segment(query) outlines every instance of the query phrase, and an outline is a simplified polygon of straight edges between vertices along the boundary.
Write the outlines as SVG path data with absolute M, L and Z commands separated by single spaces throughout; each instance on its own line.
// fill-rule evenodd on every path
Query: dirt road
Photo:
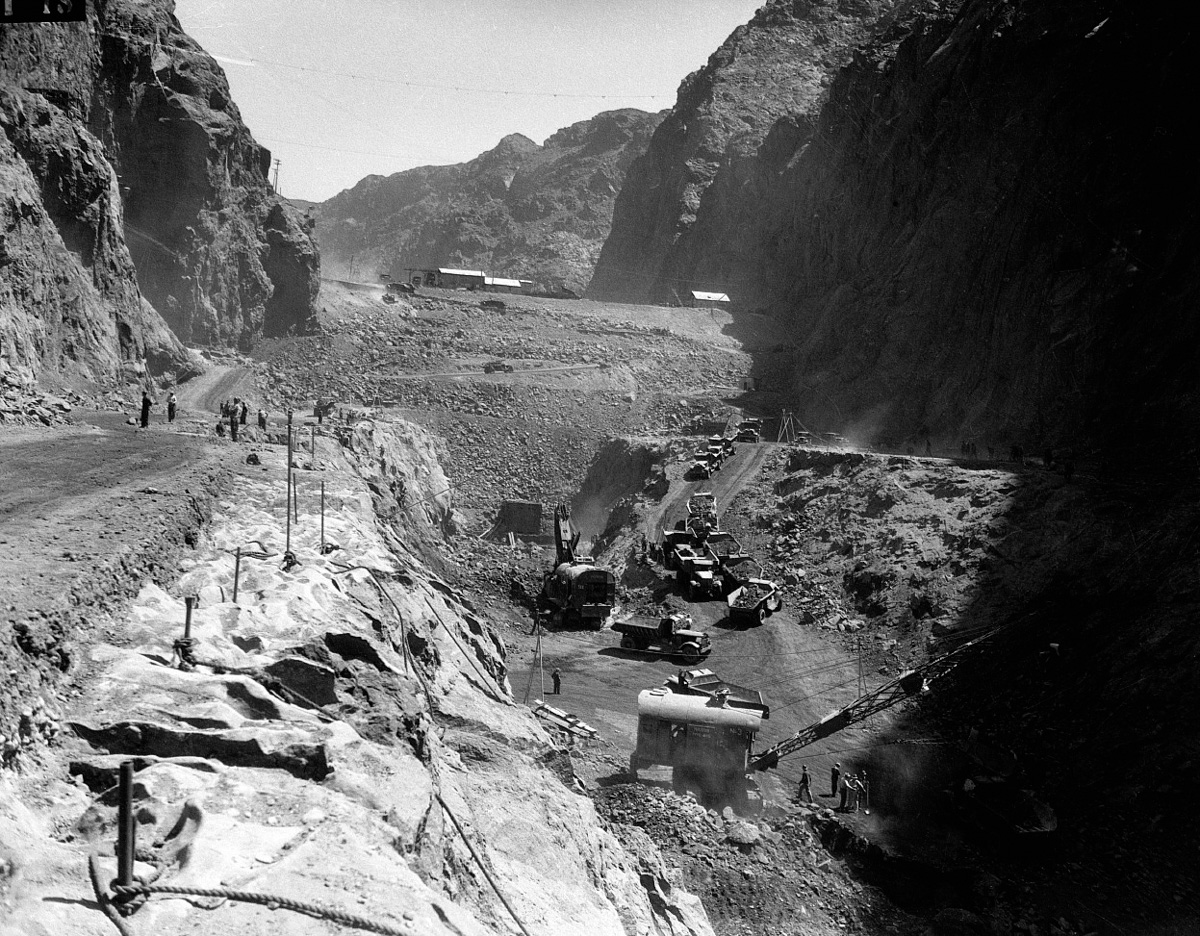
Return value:
M 0 621 L 0 666 L 15 682 L 0 700 L 0 717 L 7 721 L 8 710 L 39 689 L 38 673 L 67 667 L 76 646 L 105 621 L 104 614 L 115 600 L 136 592 L 144 578 L 166 578 L 174 550 L 195 535 L 206 511 L 205 500 L 219 483 L 223 462 L 235 454 L 177 426 L 168 428 L 157 413 L 146 431 L 127 425 L 121 413 L 76 413 L 77 425 L 51 430 L 7 434 L 0 441 L 0 604 L 5 611 Z M 19 646 L 25 655 L 10 671 L 8 656 Z M 36 669 L 26 671 L 31 658 Z
M 181 385 L 178 390 L 179 405 L 183 411 L 219 413 L 223 402 L 237 398 L 251 398 L 255 390 L 251 383 L 252 370 L 249 366 L 231 365 L 214 365 L 211 369 Z

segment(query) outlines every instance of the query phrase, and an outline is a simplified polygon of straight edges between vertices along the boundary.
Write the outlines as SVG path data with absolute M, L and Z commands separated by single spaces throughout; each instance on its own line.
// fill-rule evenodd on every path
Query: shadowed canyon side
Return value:
M 152 370 L 179 365 L 181 349 L 163 326 L 163 319 L 184 342 L 206 344 L 244 344 L 256 334 L 280 335 L 306 326 L 319 282 L 318 255 L 298 212 L 273 193 L 266 177 L 270 157 L 243 125 L 221 69 L 181 29 L 168 1 L 140 4 L 111 0 L 90 5 L 87 23 L 8 25 L 0 35 L 0 83 L 4 90 L 5 170 L 14 180 L 13 190 L 40 189 L 37 204 L 18 196 L 3 207 L 17 225 L 53 225 L 58 235 L 41 237 L 46 248 L 27 252 L 0 275 L 11 312 L 12 340 L 22 362 L 36 371 L 64 370 L 94 377 L 112 374 L 114 362 L 149 357 Z M 37 284 L 59 278 L 92 282 L 57 295 Z M 31 241 L 8 236 L 8 250 Z
M 379 272 L 443 266 L 479 269 L 531 279 L 538 290 L 584 292 L 611 223 L 613 205 L 631 162 L 643 152 L 662 115 L 626 109 L 606 112 L 557 131 L 540 146 L 521 134 L 509 134 L 493 149 L 468 162 L 456 165 L 420 167 L 388 176 L 369 176 L 316 208 L 316 231 L 327 275 L 349 279 L 374 280 Z
M 1089 0 L 1046 8 L 1030 3 L 921 3 L 897 8 L 835 77 L 818 118 L 788 115 L 775 122 L 752 156 L 728 146 L 714 180 L 690 211 L 680 214 L 678 173 L 697 143 L 689 128 L 719 94 L 695 101 L 688 85 L 643 159 L 633 167 L 592 285 L 592 294 L 669 297 L 673 288 L 725 288 L 743 308 L 762 309 L 793 327 L 797 342 L 787 353 L 759 363 L 806 421 L 839 424 L 864 440 L 922 445 L 927 434 L 977 438 L 1004 451 L 1011 445 L 1089 447 L 1141 427 L 1167 439 L 1196 408 L 1194 382 L 1170 376 L 1196 372 L 1195 232 L 1180 204 L 1196 205 L 1196 183 L 1185 149 L 1184 109 L 1172 103 L 1196 41 L 1166 15 Z M 719 89 L 746 39 L 735 35 L 699 78 Z M 771 3 L 745 29 L 744 37 L 791 28 L 772 24 L 781 7 Z M 810 51 L 800 49 L 790 64 L 797 74 L 815 65 Z M 646 258 L 636 275 L 625 270 L 635 256 Z
M 761 211 L 755 177 L 758 159 L 785 163 L 795 149 L 807 144 L 834 72 L 849 59 L 852 48 L 880 26 L 896 5 L 890 0 L 773 0 L 763 6 L 750 22 L 734 31 L 703 67 L 683 80 L 676 103 L 657 130 L 645 155 L 634 162 L 615 207 L 612 232 L 603 248 L 588 295 L 595 298 L 631 302 L 666 301 L 685 296 L 688 289 L 728 291 L 742 298 L 752 285 L 743 281 Z M 729 230 L 718 251 L 711 248 L 710 217 L 716 215 Z

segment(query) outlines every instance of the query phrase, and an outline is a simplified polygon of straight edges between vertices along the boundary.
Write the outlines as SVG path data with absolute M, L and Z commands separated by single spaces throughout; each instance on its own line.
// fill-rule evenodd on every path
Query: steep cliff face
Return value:
M 542 289 L 585 289 L 610 226 L 614 202 L 630 163 L 643 152 L 661 116 L 629 109 L 603 113 L 558 131 L 541 146 L 517 133 L 504 138 L 496 147 L 469 162 L 453 166 L 423 167 L 385 177 L 371 176 L 318 207 L 316 232 L 327 270 L 334 276 L 374 279 L 377 272 L 406 267 L 456 266 L 530 278 Z
M 8 25 L 0 33 L 0 123 L 0 171 L 6 176 L 0 294 L 6 359 L 39 374 L 59 373 L 97 379 L 113 376 L 119 362 L 147 358 L 153 371 L 180 366 L 183 351 L 162 320 L 185 342 L 239 343 L 258 333 L 283 334 L 308 320 L 319 282 L 317 253 L 297 212 L 273 193 L 265 178 L 270 154 L 255 143 L 241 121 L 220 68 L 181 31 L 169 1 L 96 0 L 85 23 Z
M 1196 40 L 1157 11 L 1120 9 L 1105 0 L 1079 0 L 1049 9 L 1027 2 L 926 3 L 898 9 L 837 77 L 813 130 L 791 115 L 776 122 L 753 157 L 744 157 L 736 210 L 710 186 L 693 224 L 651 281 L 660 293 L 670 284 L 664 270 L 697 282 L 712 268 L 740 284 L 733 298 L 769 309 L 792 328 L 797 343 L 775 375 L 805 420 L 857 429 L 864 438 L 919 441 L 927 432 L 962 434 L 993 445 L 1088 446 L 1133 431 L 1178 432 L 1196 408 L 1195 238 L 1196 179 L 1186 156 L 1185 110 L 1175 100 Z M 621 206 L 595 281 L 625 242 Z
M 181 367 L 185 359 L 183 348 L 138 291 L 133 264 L 122 236 L 122 215 L 116 177 L 101 144 L 70 112 L 49 102 L 44 95 L 28 93 L 0 80 L 0 360 L 4 370 L 31 384 L 39 376 L 101 380 L 115 376 L 124 364 L 137 372 L 144 358 L 155 371 Z M 16 56 L 6 57 L 20 27 L 7 26 L 0 34 L 0 62 L 13 63 Z M 88 60 L 70 53 L 62 59 L 66 65 Z
M 597 298 L 639 302 L 668 300 L 691 289 L 719 289 L 742 294 L 741 271 L 751 232 L 760 222 L 746 201 L 760 150 L 784 161 L 811 137 L 816 118 L 835 70 L 847 61 L 853 47 L 880 26 L 895 5 L 891 0 L 775 0 L 764 5 L 749 23 L 735 30 L 704 67 L 682 81 L 676 104 L 655 133 L 646 154 L 633 163 L 614 210 L 612 233 L 605 243 L 588 294 Z M 727 238 L 715 252 L 708 243 L 706 218 L 715 215 L 743 236 Z
M 302 329 L 311 313 L 319 283 L 319 257 L 298 212 L 274 193 L 267 181 L 271 154 L 253 140 L 232 100 L 222 68 L 182 31 L 169 0 L 148 4 L 108 3 L 100 39 L 102 76 L 96 87 L 92 123 L 112 153 L 126 191 L 126 226 L 142 290 L 184 340 L 218 344 L 242 342 L 257 334 L 276 336 Z

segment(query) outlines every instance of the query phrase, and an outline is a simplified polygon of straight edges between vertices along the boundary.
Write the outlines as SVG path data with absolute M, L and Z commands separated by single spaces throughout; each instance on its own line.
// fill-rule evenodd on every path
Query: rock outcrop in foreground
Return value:
M 10 774 L 0 787 L 0 860 L 18 869 L 15 885 L 0 880 L 0 894 L 16 932 L 108 935 L 113 927 L 92 902 L 84 857 L 97 851 L 105 884 L 114 872 L 115 801 L 112 788 L 120 761 L 133 759 L 141 873 L 174 887 L 258 892 L 356 914 L 399 932 L 474 934 L 513 931 L 515 915 L 532 932 L 712 936 L 699 901 L 671 886 L 659 853 L 647 842 L 633 855 L 604 829 L 573 771 L 571 757 L 509 692 L 503 644 L 463 596 L 439 578 L 422 558 L 451 516 L 447 484 L 428 437 L 409 425 L 363 422 L 338 440 L 318 438 L 315 472 L 299 471 L 299 518 L 290 531 L 300 566 L 283 572 L 286 455 L 281 445 L 259 449 L 262 467 L 243 467 L 177 583 L 143 588 L 119 622 L 120 639 L 92 647 L 85 662 L 93 676 L 63 718 L 74 737 L 42 755 L 62 762 L 34 779 Z M 329 923 L 312 915 L 235 900 L 201 911 L 193 900 L 155 896 L 129 919 L 136 933 L 183 933 L 202 923 L 221 932 L 326 933 Z M 195 668 L 177 666 L 184 595 L 200 596 L 193 620 Z M 231 551 L 239 547 L 273 556 L 243 560 L 235 603 Z M 338 548 L 321 551 L 317 477 L 325 484 L 325 538 Z M 315 455 L 302 449 L 295 458 L 306 467 Z
M 644 295 L 661 296 L 680 281 L 699 289 L 715 275 L 743 307 L 767 309 L 797 337 L 777 378 L 805 422 L 857 429 L 860 437 L 922 445 L 925 432 L 957 432 L 1006 451 L 1008 445 L 1130 448 L 1124 440 L 1156 438 L 1180 452 L 1179 429 L 1196 425 L 1197 336 L 1194 211 L 1198 198 L 1186 108 L 1177 101 L 1196 42 L 1166 11 L 1087 0 L 1057 4 L 923 2 L 899 7 L 834 79 L 819 117 L 781 116 L 750 156 L 726 149 L 715 180 L 689 210 L 696 220 L 674 231 L 657 220 L 678 215 L 676 190 L 633 185 L 642 176 L 665 179 L 690 159 L 692 132 L 672 142 L 667 131 L 709 110 L 742 59 L 730 53 L 749 40 L 736 34 L 703 75 L 715 89 L 696 102 L 684 93 L 622 194 L 591 291 L 615 296 L 618 278 L 605 270 L 646 256 Z M 787 35 L 780 2 L 762 9 L 746 35 Z M 829 17 L 840 5 L 811 3 L 807 15 Z M 791 61 L 797 74 L 815 65 L 810 53 Z
M 317 252 L 297 211 L 274 194 L 266 179 L 271 155 L 254 141 L 241 120 L 220 67 L 182 31 L 168 1 L 97 0 L 84 23 L 7 25 L 0 33 L 0 174 L 5 195 L 0 204 L 0 330 L 4 358 L 35 373 L 98 379 L 115 376 L 122 363 L 146 361 L 153 373 L 184 366 L 180 340 L 195 344 L 242 344 L 256 334 L 280 335 L 305 327 L 319 284 Z
M 375 280 L 377 273 L 407 267 L 461 267 L 532 279 L 539 289 L 554 292 L 564 288 L 580 293 L 586 288 L 611 222 L 614 203 L 630 163 L 643 152 L 662 115 L 627 109 L 607 112 L 557 131 L 540 146 L 519 133 L 505 137 L 495 148 L 464 164 L 416 168 L 386 177 L 369 176 L 318 207 L 316 233 L 329 276 Z

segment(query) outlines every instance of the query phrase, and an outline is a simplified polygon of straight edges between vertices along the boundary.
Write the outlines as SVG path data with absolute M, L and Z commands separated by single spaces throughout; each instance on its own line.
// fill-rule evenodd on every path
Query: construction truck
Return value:
M 764 623 L 767 616 L 781 609 L 783 602 L 776 582 L 761 578 L 750 578 L 726 595 L 726 601 L 729 609 L 728 616 L 730 623 L 739 627 Z
M 735 450 L 735 439 L 718 434 L 708 437 L 707 444 L 708 451 L 719 451 L 723 457 L 728 457 L 733 455 Z
M 739 423 L 735 439 L 740 442 L 757 443 L 761 440 L 762 423 L 760 419 L 754 418 L 748 418 L 743 420 Z
M 630 772 L 635 778 L 639 769 L 656 765 L 670 766 L 672 773 L 672 784 L 678 792 L 690 788 L 698 791 L 705 800 L 736 803 L 746 797 L 750 749 L 763 720 L 769 717 L 769 709 L 758 692 L 722 682 L 711 670 L 690 670 L 670 678 L 663 687 L 642 691 L 638 698 L 638 726 L 636 746 L 630 760 Z
M 693 545 L 679 544 L 675 550 L 675 560 L 677 564 L 677 581 L 681 596 L 690 601 L 714 600 L 723 597 L 727 589 L 727 577 L 716 554 L 705 545 Z
M 694 480 L 710 478 L 713 470 L 706 451 L 704 452 L 697 452 L 685 474 L 685 478 Z
M 538 615 L 553 625 L 570 627 L 585 626 L 595 630 L 601 630 L 614 607 L 616 592 L 615 576 L 610 572 L 597 567 L 591 557 L 577 554 L 577 548 L 580 534 L 572 528 L 567 505 L 559 504 L 556 509 L 555 526 L 556 566 L 544 575 L 542 590 L 538 599 Z
M 728 531 L 720 530 L 714 530 L 708 533 L 705 542 L 710 551 L 712 551 L 723 569 L 731 569 L 747 561 L 752 561 L 748 553 L 744 551 L 739 540 Z
M 686 501 L 687 517 L 684 522 L 686 527 L 698 531 L 701 526 L 707 531 L 719 529 L 719 520 L 715 495 L 710 491 L 695 491 Z
M 692 627 L 693 621 L 689 614 L 673 613 L 662 617 L 659 621 L 632 619 L 615 623 L 611 628 L 622 635 L 620 646 L 624 649 L 656 652 L 664 655 L 679 656 L 692 665 L 711 652 L 711 640 L 707 634 Z

